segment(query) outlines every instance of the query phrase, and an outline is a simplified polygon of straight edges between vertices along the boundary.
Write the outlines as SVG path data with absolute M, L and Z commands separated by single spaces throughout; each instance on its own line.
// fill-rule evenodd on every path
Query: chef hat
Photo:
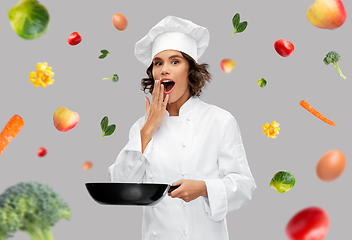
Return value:
M 195 24 L 188 20 L 172 16 L 167 16 L 153 27 L 150 30 L 146 36 L 145 36 L 135 44 L 135 55 L 137 59 L 147 66 L 151 64 L 155 55 L 160 52 L 166 50 L 177 50 L 185 53 L 192 57 L 197 62 L 198 60 L 204 52 L 209 43 L 210 36 L 207 28 Z

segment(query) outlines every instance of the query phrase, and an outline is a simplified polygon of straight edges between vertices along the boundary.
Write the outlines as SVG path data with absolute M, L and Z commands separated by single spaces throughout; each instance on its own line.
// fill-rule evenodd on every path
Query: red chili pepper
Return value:
M 82 40 L 82 39 L 81 35 L 77 32 L 73 32 L 73 34 L 72 32 L 68 38 L 68 44 L 74 46 L 72 45 L 76 45 L 79 44 Z
M 286 227 L 286 233 L 287 237 L 291 240 L 323 240 L 328 231 L 329 225 L 329 218 L 326 212 L 322 209 L 318 207 L 308 207 L 295 214 L 288 223 Z
M 291 55 L 292 54 L 294 50 L 294 46 L 290 41 L 283 39 L 279 39 L 275 41 L 274 46 L 275 49 L 278 54 L 283 57 L 287 57 Z

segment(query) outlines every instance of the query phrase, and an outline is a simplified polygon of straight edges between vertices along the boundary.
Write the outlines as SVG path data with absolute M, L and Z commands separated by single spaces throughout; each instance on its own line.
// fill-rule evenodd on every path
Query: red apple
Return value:
M 54 125 L 59 131 L 66 132 L 70 130 L 76 126 L 79 121 L 79 117 L 78 113 L 75 112 L 68 109 L 64 107 L 60 107 L 54 112 L 53 119 Z
M 220 64 L 223 71 L 227 73 L 231 72 L 232 70 L 235 66 L 236 65 L 234 61 L 230 59 L 224 59 L 220 62 L 222 63 Z
M 307 10 L 306 15 L 310 23 L 315 26 L 319 28 L 332 30 L 342 26 L 345 21 L 346 17 L 346 11 L 343 2 L 340 0 L 316 0 Z

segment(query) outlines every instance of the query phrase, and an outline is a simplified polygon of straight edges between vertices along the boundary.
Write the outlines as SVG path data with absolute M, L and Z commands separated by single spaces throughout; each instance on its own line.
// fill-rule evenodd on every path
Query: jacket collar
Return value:
M 194 96 L 195 97 L 190 97 L 180 108 L 179 113 L 179 117 L 191 117 L 196 115 L 196 113 L 197 107 L 200 101 L 200 100 L 198 97 Z M 169 116 L 169 114 L 167 110 L 165 110 L 167 116 Z

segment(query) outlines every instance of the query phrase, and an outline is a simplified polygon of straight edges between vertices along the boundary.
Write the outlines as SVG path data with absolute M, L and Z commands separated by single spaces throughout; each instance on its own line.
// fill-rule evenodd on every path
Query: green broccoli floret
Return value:
M 26 232 L 32 240 L 53 240 L 51 229 L 61 218 L 69 220 L 71 216 L 68 204 L 64 202 L 60 196 L 56 193 L 49 186 L 35 182 L 31 182 L 23 183 L 23 182 L 6 189 L 2 195 L 0 195 L 0 240 L 4 240 L 14 236 L 12 235 L 18 230 Z
M 338 61 L 342 59 L 341 58 L 340 56 L 337 52 L 333 51 L 331 51 L 327 53 L 325 59 L 324 57 L 323 62 L 327 65 L 331 63 L 333 63 L 333 64 L 335 67 L 340 76 L 344 79 L 346 79 L 346 78 L 341 71 L 338 65 Z

